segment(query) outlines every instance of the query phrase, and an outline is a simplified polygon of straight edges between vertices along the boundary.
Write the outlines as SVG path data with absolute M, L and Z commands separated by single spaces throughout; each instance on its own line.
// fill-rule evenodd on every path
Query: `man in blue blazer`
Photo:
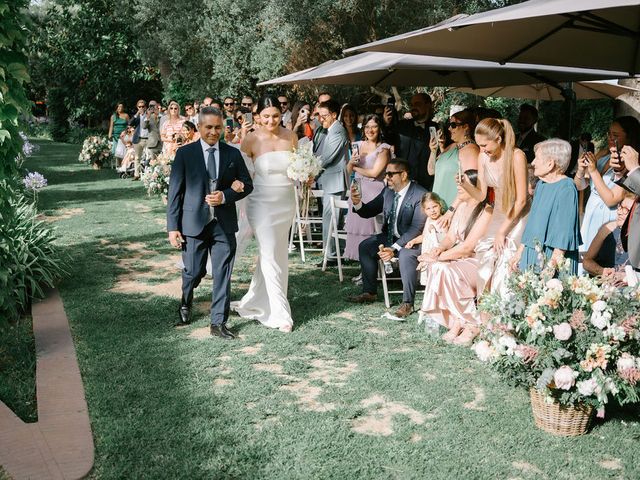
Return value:
M 386 168 L 386 177 L 387 187 L 374 199 L 368 203 L 361 203 L 361 197 L 355 188 L 351 189 L 353 210 L 363 218 L 371 218 L 383 212 L 383 232 L 361 242 L 359 248 L 359 257 L 362 269 L 363 293 L 349 299 L 357 303 L 369 303 L 377 300 L 377 283 L 378 259 L 388 261 L 397 256 L 399 260 L 400 273 L 403 285 L 403 301 L 394 315 L 403 319 L 413 312 L 415 293 L 418 280 L 417 269 L 420 246 L 416 245 L 412 248 L 405 248 L 408 242 L 422 233 L 426 221 L 426 217 L 421 207 L 422 197 L 427 191 L 409 178 L 410 165 L 405 160 L 397 158 L 390 161 Z M 380 245 L 385 247 L 379 251 Z
M 211 257 L 213 284 L 210 333 L 227 340 L 235 338 L 225 325 L 230 311 L 230 282 L 236 247 L 235 232 L 239 231 L 235 202 L 250 194 L 253 189 L 252 181 L 240 152 L 235 148 L 219 142 L 224 127 L 222 111 L 211 107 L 205 107 L 200 110 L 199 123 L 200 140 L 186 145 L 178 149 L 171 170 L 167 211 L 167 228 L 171 245 L 182 250 L 184 269 L 182 273 L 182 298 L 179 313 L 179 324 L 189 324 L 194 290 L 206 273 L 206 263 L 209 252 Z M 243 185 L 238 193 L 230 187 L 236 179 Z

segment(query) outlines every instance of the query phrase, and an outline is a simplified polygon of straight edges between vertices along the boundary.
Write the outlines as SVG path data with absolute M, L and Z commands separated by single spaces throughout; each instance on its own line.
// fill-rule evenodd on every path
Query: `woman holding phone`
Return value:
M 387 164 L 391 158 L 391 145 L 382 142 L 382 120 L 376 113 L 365 116 L 364 125 L 364 140 L 352 144 L 351 158 L 347 166 L 347 173 L 349 177 L 354 173 L 354 181 L 360 189 L 363 202 L 368 202 L 374 199 L 384 188 L 384 174 Z M 347 234 L 344 257 L 353 260 L 359 260 L 358 248 L 360 243 L 365 239 L 381 231 L 381 224 L 379 219 L 373 218 L 368 219 L 362 218 L 349 208 L 345 223 L 345 229 Z
M 305 143 L 312 140 L 314 132 L 312 127 L 311 118 L 311 107 L 309 103 L 302 101 L 297 101 L 293 106 L 291 118 L 291 126 L 287 127 L 293 131 L 296 134 L 300 144 Z
M 611 161 L 610 149 L 616 149 L 620 150 L 627 144 L 638 150 L 640 141 L 640 123 L 634 117 L 625 116 L 614 119 L 608 131 L 608 149 L 600 151 L 597 156 L 590 152 L 585 153 L 578 161 L 578 167 L 574 180 L 578 190 L 583 190 L 590 184 L 591 193 L 587 202 L 581 229 L 581 234 L 583 243 L 580 248 L 580 252 L 586 252 L 601 226 L 616 219 L 617 205 L 624 199 L 625 190 L 616 184 L 616 177 L 624 175 L 624 166 Z M 590 182 L 586 180 L 587 172 Z

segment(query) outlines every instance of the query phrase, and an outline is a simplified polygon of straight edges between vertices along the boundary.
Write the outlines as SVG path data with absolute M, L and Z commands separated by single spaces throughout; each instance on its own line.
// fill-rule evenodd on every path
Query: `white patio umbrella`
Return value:
M 626 73 L 556 66 L 509 63 L 504 65 L 478 60 L 373 52 L 366 52 L 338 60 L 326 62 L 318 66 L 271 80 L 259 83 L 259 86 L 282 84 L 368 85 L 385 86 L 440 86 L 481 88 L 538 83 L 552 83 L 628 77 Z
M 500 97 L 526 99 L 541 101 L 558 101 L 565 100 L 561 90 L 552 85 L 541 83 L 526 85 L 503 86 L 499 87 L 475 89 L 463 87 L 464 88 L 456 88 L 455 91 L 473 94 L 485 97 Z M 639 93 L 640 90 L 622 85 L 618 85 L 616 80 L 611 80 L 607 81 L 596 81 L 574 82 L 572 85 L 577 100 L 596 99 L 614 99 L 624 94 L 631 93 Z
M 432 26 L 345 50 L 345 52 L 364 51 L 392 52 L 476 59 L 502 63 L 513 62 L 553 65 L 564 65 L 582 68 L 594 68 L 627 72 L 632 76 L 640 71 L 640 0 L 531 0 L 522 3 L 469 16 L 459 15 Z

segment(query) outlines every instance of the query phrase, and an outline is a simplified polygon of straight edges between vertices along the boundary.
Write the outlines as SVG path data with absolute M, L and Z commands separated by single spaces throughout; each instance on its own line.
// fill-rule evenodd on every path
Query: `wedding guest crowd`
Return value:
M 365 111 L 351 103 L 340 103 L 328 92 L 322 92 L 312 101 L 278 95 L 282 126 L 296 133 L 299 149 L 307 145 L 320 159 L 323 169 L 312 186 L 323 191 L 319 206 L 322 217 L 323 248 L 329 253 L 328 266 L 334 266 L 336 256 L 359 264 L 361 271 L 353 280 L 362 290 L 348 299 L 358 303 L 377 302 L 379 271 L 391 265 L 402 283 L 402 301 L 393 314 L 401 320 L 415 312 L 417 293 L 424 293 L 417 307 L 420 320 L 444 329 L 443 340 L 459 344 L 470 344 L 479 331 L 478 298 L 487 291 L 503 291 L 514 271 L 532 269 L 558 275 L 582 272 L 621 286 L 635 279 L 623 270 L 628 265 L 640 273 L 640 213 L 636 210 L 640 184 L 640 123 L 634 117 L 617 117 L 608 128 L 608 146 L 597 151 L 587 132 L 571 143 L 555 138 L 547 140 L 537 132 L 538 110 L 530 104 L 521 105 L 515 134 L 512 124 L 493 109 L 470 108 L 452 113 L 443 126 L 433 121 L 433 101 L 427 93 L 418 93 L 409 98 L 409 112 L 399 112 L 400 99 L 392 98 Z M 110 118 L 108 134 L 123 170 L 131 163 L 136 180 L 146 162 L 160 152 L 173 157 L 179 147 L 198 140 L 198 109 L 209 105 L 221 110 L 225 120 L 221 141 L 238 148 L 248 133 L 262 128 L 254 96 L 245 94 L 236 99 L 228 95 L 220 101 L 211 96 L 184 104 L 184 117 L 178 103 L 170 100 L 165 114 L 156 100 L 138 100 L 135 114 L 129 116 L 120 103 Z M 332 216 L 331 199 L 348 199 L 349 210 L 341 213 L 346 239 L 339 253 L 327 234 Z M 578 191 L 591 191 L 581 220 Z

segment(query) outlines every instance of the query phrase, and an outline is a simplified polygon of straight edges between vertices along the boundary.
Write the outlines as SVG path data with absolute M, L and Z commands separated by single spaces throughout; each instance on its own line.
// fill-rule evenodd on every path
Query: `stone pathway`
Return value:
M 4 403 L 0 402 L 0 465 L 13 480 L 26 479 L 77 479 L 86 476 L 94 464 L 94 445 L 81 376 L 67 318 L 58 291 L 53 289 L 44 300 L 33 305 L 32 312 L 37 361 L 36 366 L 36 383 L 38 414 L 38 422 L 28 424 L 19 419 Z

